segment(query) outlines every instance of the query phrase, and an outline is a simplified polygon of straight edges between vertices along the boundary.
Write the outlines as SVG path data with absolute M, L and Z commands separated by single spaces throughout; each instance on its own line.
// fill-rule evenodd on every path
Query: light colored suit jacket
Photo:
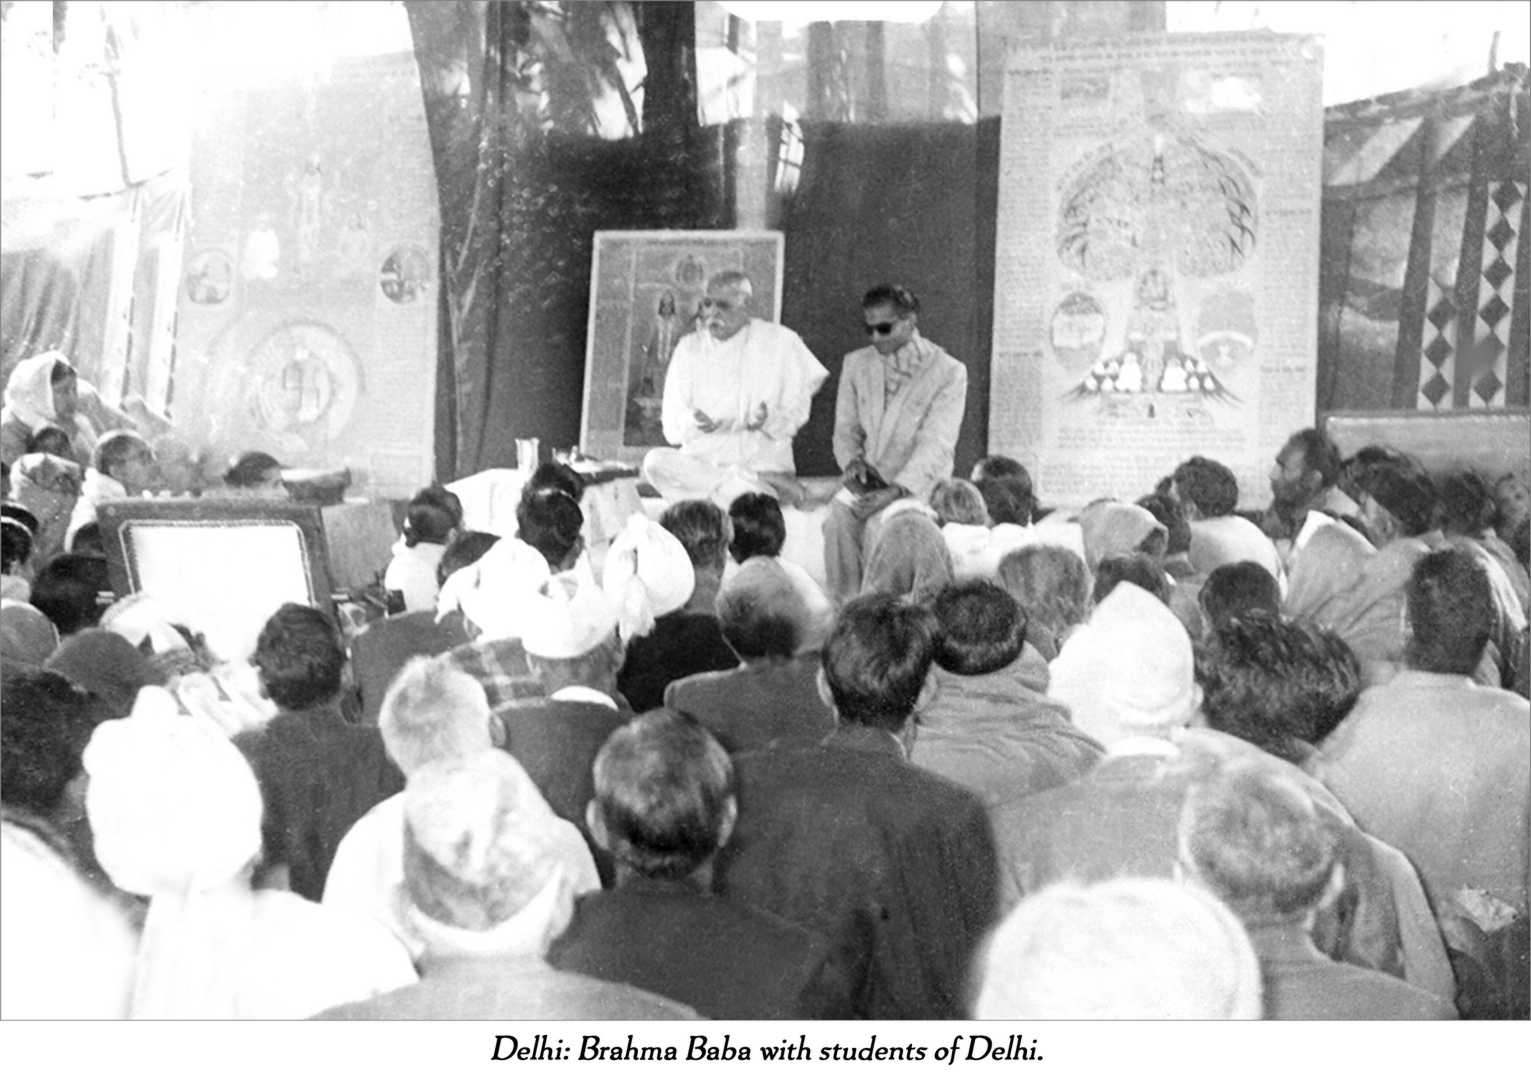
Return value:
M 920 348 L 929 352 L 917 373 L 886 403 L 883 359 L 871 345 L 846 355 L 840 375 L 833 442 L 835 457 L 842 470 L 856 457 L 864 457 L 888 482 L 902 486 L 918 498 L 927 499 L 936 482 L 952 475 L 955 446 L 965 410 L 967 375 L 965 366 L 927 339 L 914 338 Z

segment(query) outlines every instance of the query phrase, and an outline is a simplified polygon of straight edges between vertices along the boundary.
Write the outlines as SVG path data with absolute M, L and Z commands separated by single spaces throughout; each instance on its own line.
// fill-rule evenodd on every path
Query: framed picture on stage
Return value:
M 742 270 L 753 284 L 753 311 L 757 318 L 780 321 L 784 234 L 768 231 L 602 231 L 595 234 L 587 340 L 581 447 L 586 456 L 638 465 L 650 448 L 664 445 L 660 416 L 665 374 L 675 343 L 700 325 L 698 317 L 708 278 L 723 270 Z
M 260 500 L 156 499 L 105 501 L 98 512 L 112 586 L 118 597 L 141 592 L 152 594 L 179 620 L 206 637 L 211 649 L 223 659 L 245 659 L 251 654 L 263 623 L 286 601 L 316 607 L 333 615 L 324 528 L 320 507 L 310 504 Z

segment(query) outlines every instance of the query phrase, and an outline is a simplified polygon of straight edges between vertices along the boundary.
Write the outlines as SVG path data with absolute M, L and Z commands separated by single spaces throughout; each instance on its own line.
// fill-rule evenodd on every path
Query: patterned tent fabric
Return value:
M 1318 410 L 1369 409 L 1444 411 L 1525 408 L 1528 403 L 1528 308 L 1528 190 L 1531 186 L 1531 149 L 1522 126 L 1531 111 L 1526 68 L 1518 64 L 1470 85 L 1448 90 L 1415 90 L 1332 108 L 1326 111 L 1325 132 Z

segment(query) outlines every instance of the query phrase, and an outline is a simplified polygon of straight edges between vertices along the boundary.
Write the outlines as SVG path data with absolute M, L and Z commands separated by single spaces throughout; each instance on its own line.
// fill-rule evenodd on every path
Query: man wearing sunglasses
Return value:
M 665 378 L 661 416 L 664 437 L 673 447 L 654 448 L 644 459 L 644 476 L 669 502 L 708 498 L 726 509 L 735 497 L 751 490 L 773 494 L 793 503 L 799 493 L 791 439 L 809 416 L 812 398 L 828 374 L 796 333 L 779 324 L 756 319 L 751 313 L 753 288 L 749 277 L 740 271 L 722 271 L 709 280 L 700 313 L 702 326 L 676 344 Z
M 967 380 L 966 367 L 918 332 L 918 299 L 902 285 L 881 284 L 868 291 L 862 302 L 864 325 L 870 344 L 847 355 L 841 370 L 832 445 L 845 487 L 832 503 L 824 528 L 827 584 L 831 595 L 839 604 L 859 594 L 865 556 L 878 530 L 881 512 L 900 497 L 927 499 L 937 481 L 952 474 L 955 445 L 964 415 Z

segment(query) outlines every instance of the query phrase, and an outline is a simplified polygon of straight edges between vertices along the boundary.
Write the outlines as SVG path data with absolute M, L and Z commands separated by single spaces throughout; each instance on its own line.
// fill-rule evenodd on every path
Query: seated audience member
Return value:
M 852 975 L 855 1017 L 869 1019 L 946 1019 L 963 1015 L 970 958 L 996 913 L 994 850 L 987 817 L 978 797 L 908 762 L 918 702 L 934 656 L 936 627 L 931 614 L 893 596 L 866 596 L 847 603 L 824 649 L 824 674 L 840 726 L 819 745 L 776 747 L 737 756 L 739 820 L 717 867 L 721 895 L 764 908 L 827 936 Z
M 1494 493 L 1496 508 L 1494 527 L 1499 538 L 1514 550 L 1517 541 L 1523 545 L 1527 525 L 1531 523 L 1531 488 L 1522 475 L 1511 472 L 1503 475 L 1495 482 Z M 1528 561 L 1527 554 L 1522 550 L 1516 552 L 1518 562 L 1524 566 Z
M 67 459 L 72 458 L 73 446 L 67 432 L 56 426 L 49 425 L 37 429 L 26 442 L 26 453 L 44 453 Z
M 1355 704 L 1362 690 L 1360 665 L 1350 648 L 1335 633 L 1262 612 L 1220 625 L 1209 634 L 1196 658 L 1196 678 L 1203 691 L 1202 714 L 1211 728 L 1238 737 L 1283 760 L 1299 766 L 1305 764 L 1317 746 L 1343 721 Z
M 1339 486 L 1343 458 L 1333 440 L 1317 428 L 1305 428 L 1290 436 L 1277 456 L 1269 478 L 1273 501 L 1262 517 L 1261 526 L 1266 535 L 1281 546 L 1281 542 L 1290 543 L 1302 528 L 1307 512 L 1317 511 L 1336 519 L 1358 513 L 1358 506 Z
M 1405 1019 L 1456 1019 L 1451 1005 L 1392 976 L 1330 959 L 1314 947 L 1312 932 L 1321 902 L 1339 889 L 1343 875 L 1335 838 L 1311 799 L 1295 781 L 1255 768 L 1229 769 L 1190 789 L 1180 820 L 1180 866 L 1189 878 L 1212 892 L 1236 913 L 1245 926 L 1260 961 L 1264 987 L 1264 1014 L 1267 1019 L 1346 1020 Z
M 154 461 L 152 449 L 142 437 L 132 431 L 113 431 L 102 436 L 95 449 L 92 468 L 86 470 L 79 497 L 73 508 L 64 540 L 66 546 L 73 550 L 73 537 L 85 526 L 96 521 L 98 507 L 103 501 L 141 496 L 148 491 L 154 478 Z
M 365 919 L 343 918 L 284 890 L 252 889 L 251 872 L 259 857 L 262 830 L 260 789 L 247 763 L 222 732 L 199 718 L 180 714 L 168 692 L 152 687 L 141 695 L 131 718 L 104 722 L 94 732 L 82 758 L 89 778 L 86 803 L 98 857 L 118 889 L 150 899 L 139 951 L 131 1015 L 139 1019 L 298 1019 L 336 1004 L 414 982 L 407 951 L 381 927 Z
M 408 660 L 387 692 L 377 723 L 388 756 L 408 780 L 430 763 L 463 759 L 492 749 L 492 715 L 480 684 L 441 659 L 416 658 Z M 405 793 L 401 792 L 381 801 L 353 825 L 338 846 L 324 886 L 324 905 L 370 916 L 389 928 L 418 957 L 426 944 L 414 936 L 400 904 L 404 882 Z M 563 822 L 561 828 L 549 828 L 551 838 L 564 837 L 561 857 L 570 870 L 576 893 L 599 889 L 600 881 L 583 838 L 574 826 Z
M 361 695 L 363 723 L 376 723 L 381 703 L 390 683 L 408 659 L 418 656 L 436 656 L 469 644 L 470 639 L 464 616 L 459 607 L 438 615 L 434 604 L 430 610 L 406 612 L 368 623 L 351 641 L 352 672 Z M 475 563 L 497 544 L 499 537 L 489 533 L 469 531 L 455 535 L 442 554 L 435 571 L 437 590 L 456 572 Z
M 632 720 L 609 736 L 593 764 L 595 795 L 587 811 L 590 832 L 617 863 L 615 888 L 579 897 L 570 926 L 548 952 L 553 967 L 641 988 L 690 1006 L 706 1017 L 723 1020 L 832 1019 L 848 1017 L 850 1004 L 845 974 L 831 961 L 826 940 L 767 912 L 712 894 L 713 865 L 716 854 L 729 839 L 737 817 L 734 770 L 727 752 L 706 729 L 687 715 L 662 708 Z
M 151 594 L 139 592 L 128 595 L 112 604 L 101 616 L 100 628 L 116 634 L 143 655 L 152 668 L 167 680 L 194 672 L 209 672 L 217 666 L 218 661 L 207 648 L 205 638 L 176 621 L 170 610 Z
M 528 623 L 523 642 L 531 670 L 548 697 L 520 702 L 494 712 L 502 747 L 519 760 L 557 815 L 579 826 L 585 826 L 584 810 L 592 795 L 591 763 L 608 736 L 631 714 L 616 701 L 618 673 L 623 667 L 624 650 L 617 633 L 616 613 L 599 588 L 560 576 L 523 600 Z M 597 862 L 604 882 L 611 881 L 611 866 L 597 849 Z
M 45 663 L 46 669 L 59 673 L 76 685 L 96 696 L 111 717 L 125 717 L 130 713 L 139 691 L 146 686 L 167 684 L 169 677 L 154 666 L 146 655 L 118 634 L 98 628 L 83 630 L 65 640 Z
M 511 757 L 491 749 L 465 758 L 449 757 L 415 769 L 404 795 L 402 909 L 413 936 L 423 943 L 419 982 L 386 994 L 330 1009 L 318 1019 L 592 1020 L 697 1019 L 692 1010 L 646 991 L 551 968 L 544 958 L 549 944 L 568 926 L 582 867 L 571 858 L 565 823 L 555 816 L 526 772 Z
M 1187 742 L 1187 726 L 1197 717 L 1202 695 L 1194 676 L 1193 646 L 1185 630 L 1164 605 L 1133 584 L 1123 582 L 1097 607 L 1089 622 L 1072 637 L 1052 665 L 1051 695 L 1070 708 L 1074 725 L 1103 745 L 1107 753 L 1089 773 L 1067 784 L 1016 800 L 995 809 L 995 835 L 1001 859 L 1001 893 L 1009 903 L 1050 883 L 1069 878 L 1091 882 L 1122 874 L 1166 877 L 1173 873 L 1177 817 L 1189 786 L 1218 767 L 1224 755 L 1208 744 Z M 1349 846 L 1357 865 L 1352 892 L 1333 901 L 1348 917 L 1334 920 L 1335 937 L 1324 946 L 1336 956 L 1387 970 L 1401 969 L 1399 929 L 1391 896 L 1370 894 L 1387 889 L 1362 842 Z
M 577 470 L 562 462 L 550 461 L 539 463 L 523 488 L 523 497 L 530 492 L 550 488 L 560 490 L 569 495 L 578 504 L 582 498 L 586 487 L 585 480 Z
M 7 1020 L 95 1020 L 127 1018 L 131 1003 L 136 943 L 134 931 L 122 911 L 80 876 L 47 829 L 17 818 L 4 807 L 0 829 L 0 949 L 0 1008 Z
M 897 514 L 884 522 L 867 553 L 861 595 L 889 595 L 907 598 L 919 603 L 927 602 L 955 579 L 951 553 L 939 528 L 929 516 L 915 509 Z
M 935 655 L 933 692 L 919 705 L 917 737 L 910 752 L 910 761 L 972 791 L 990 806 L 1067 782 L 1087 772 L 1100 757 L 1101 747 L 1072 725 L 1066 708 L 1037 690 L 1035 672 L 1024 671 L 1025 617 L 1014 597 L 992 582 L 978 581 L 950 585 L 936 598 L 933 608 L 939 628 Z M 1031 664 L 1041 662 L 1033 651 Z
M 1086 561 L 1093 573 L 1103 559 L 1113 556 L 1142 554 L 1162 561 L 1167 545 L 1167 532 L 1152 514 L 1140 506 L 1109 500 L 1101 500 L 1087 506 L 1079 515 L 1079 523 L 1083 532 Z
M 1477 988 L 1458 964 L 1463 995 L 1457 1001 L 1465 1016 L 1525 1015 L 1527 996 L 1526 917 L 1528 893 L 1528 836 L 1531 832 L 1531 704 L 1517 694 L 1474 684 L 1470 677 L 1486 646 L 1493 617 L 1493 601 L 1483 567 L 1467 552 L 1448 548 L 1417 559 L 1407 586 L 1407 616 L 1411 632 L 1405 657 L 1407 668 L 1390 681 L 1364 691 L 1348 717 L 1323 743 L 1311 770 L 1335 793 L 1363 829 L 1404 852 L 1417 866 L 1457 960 L 1472 952 L 1467 939 L 1500 936 L 1510 942 L 1510 956 L 1494 987 Z
M 80 875 L 104 896 L 116 901 L 124 914 L 141 921 L 142 913 L 115 892 L 96 859 L 85 807 L 85 780 L 80 759 L 95 727 L 111 715 L 98 699 L 60 673 L 7 668 L 3 680 L 4 718 L 0 725 L 0 798 L 9 819 L 35 827 Z
M 740 661 L 733 670 L 701 673 L 672 681 L 665 692 L 665 706 L 686 712 L 701 722 L 731 754 L 779 742 L 816 743 L 834 729 L 834 712 L 818 692 L 819 653 L 802 651 L 813 621 L 785 565 L 771 558 L 748 558 L 721 588 L 716 605 L 722 634 Z
M 440 487 L 428 487 L 416 493 L 407 508 L 402 537 L 392 548 L 393 557 L 384 573 L 383 584 L 385 589 L 403 594 L 405 612 L 434 611 L 440 583 L 436 571 L 447 546 L 461 525 L 461 504 L 455 495 Z
M 225 497 L 236 497 L 284 500 L 288 498 L 288 492 L 282 480 L 283 465 L 268 453 L 261 451 L 250 451 L 240 455 L 223 475 L 224 490 L 218 493 Z
M 727 552 L 727 517 L 710 502 L 688 501 L 667 508 L 659 525 L 635 514 L 609 547 L 604 568 L 605 588 L 619 612 L 619 626 L 627 655 L 616 685 L 635 712 L 662 706 L 666 687 L 674 680 L 702 672 L 730 670 L 739 661 L 723 637 L 714 608 Z
M 1444 544 L 1444 539 L 1434 527 L 1436 496 L 1432 479 L 1414 463 L 1393 453 L 1357 470 L 1355 482 L 1365 531 L 1377 550 L 1364 564 L 1358 577 L 1334 606 L 1326 624 L 1347 640 L 1361 661 L 1368 686 L 1384 681 L 1399 669 L 1407 641 L 1404 623 L 1405 595 L 1413 568 L 1420 558 Z
M 1051 545 L 1039 545 L 1020 549 L 1005 556 L 999 563 L 997 581 L 1018 601 L 1027 617 L 1026 639 L 1046 661 L 1051 662 L 1070 633 L 1088 617 L 1091 604 L 1091 577 L 1082 557 L 1067 548 Z
M 106 555 L 104 542 L 99 521 L 90 521 L 75 530 L 69 542 L 69 552 L 104 559 Z
M 53 621 L 61 639 L 97 625 L 101 614 L 98 597 L 110 588 L 105 560 L 93 556 L 67 554 L 54 557 L 37 572 L 32 583 L 31 604 Z
M 37 432 L 50 427 L 63 430 L 69 445 L 65 455 L 82 465 L 88 462 L 102 427 L 98 425 L 100 399 L 92 387 L 80 380 L 73 366 L 61 351 L 50 350 L 22 360 L 11 370 L 4 391 L 4 406 L 0 413 L 0 462 L 11 466 L 28 452 L 28 442 Z M 106 427 L 116 426 L 114 420 L 108 420 Z
M 1219 462 L 1196 455 L 1178 465 L 1172 476 L 1172 492 L 1184 510 L 1191 527 L 1190 561 L 1197 574 L 1206 574 L 1222 565 L 1246 560 L 1257 562 L 1277 578 L 1281 575 L 1281 565 L 1274 545 L 1259 527 L 1236 513 L 1239 496 L 1237 482 L 1231 470 Z
M 1156 492 L 1138 499 L 1136 505 L 1148 511 L 1166 529 L 1166 544 L 1163 562 L 1164 571 L 1177 583 L 1197 576 L 1189 556 L 1191 529 L 1182 507 L 1171 494 Z
M 1023 527 L 1031 525 L 1036 514 L 1037 506 L 1030 475 L 1023 465 L 1011 458 L 1000 456 L 989 456 L 975 463 L 969 479 L 977 486 L 993 525 L 1013 525 Z
M 1130 582 L 1152 595 L 1168 607 L 1170 597 L 1171 583 L 1153 557 L 1144 554 L 1106 556 L 1096 566 L 1092 600 L 1096 606 L 1122 582 Z
M 259 635 L 252 660 L 265 693 L 281 711 L 262 728 L 237 734 L 233 741 L 249 761 L 258 780 L 265 810 L 262 847 L 267 869 L 275 873 L 285 866 L 288 886 L 302 897 L 319 900 L 334 852 L 344 835 L 367 810 L 403 787 L 403 778 L 387 757 L 377 728 L 348 724 L 339 707 L 346 658 L 338 631 L 327 615 L 313 608 L 287 603 L 269 618 Z
M 1242 925 L 1223 904 L 1198 887 L 1152 878 L 1123 877 L 1092 884 L 1056 883 L 1028 897 L 1005 918 L 988 942 L 972 1017 L 981 1021 L 1173 1019 L 1258 1019 L 1261 1015 L 1261 978 L 1256 956 Z
M 0 659 L 6 669 L 39 668 L 57 648 L 59 640 L 57 629 L 50 619 L 31 604 L 8 600 L 0 600 Z
M 806 605 L 811 621 L 800 648 L 816 650 L 821 646 L 833 617 L 833 608 L 824 591 L 803 568 L 781 556 L 786 537 L 786 527 L 779 501 L 773 496 L 761 493 L 747 493 L 734 500 L 729 509 L 731 536 L 728 547 L 731 561 L 724 574 L 724 584 L 741 565 L 750 558 L 763 557 L 776 561 L 791 580 Z
M 946 478 L 937 482 L 930 495 L 930 504 L 952 557 L 955 579 L 959 581 L 991 576 L 998 557 L 994 552 L 988 512 L 979 489 L 969 481 L 956 478 Z
M 73 459 L 42 452 L 26 454 L 12 464 L 6 474 L 10 487 L 7 499 L 22 507 L 35 517 L 37 524 L 33 530 L 33 566 L 39 566 L 66 549 L 65 537 L 83 482 L 84 468 Z
M 1331 519 L 1317 512 L 1310 512 L 1290 551 L 1287 568 L 1287 587 L 1282 603 L 1282 613 L 1290 618 L 1309 620 L 1327 629 L 1338 630 L 1349 618 L 1348 607 L 1352 602 L 1352 593 L 1362 579 L 1368 563 L 1377 550 L 1362 533 L 1344 522 Z
M 1498 512 L 1492 488 L 1477 473 L 1463 470 L 1444 477 L 1438 487 L 1440 527 L 1447 538 L 1459 543 L 1466 543 L 1488 555 L 1503 572 L 1514 600 L 1505 606 L 1523 613 L 1531 596 L 1531 578 L 1527 567 L 1518 559 L 1510 546 L 1495 532 L 1494 525 Z M 1491 570 L 1491 581 L 1497 576 Z
M 1279 616 L 1281 608 L 1280 586 L 1276 579 L 1263 567 L 1251 560 L 1221 565 L 1206 576 L 1198 595 L 1203 625 L 1207 634 L 1213 634 L 1225 627 L 1232 621 L 1251 615 Z
M 516 510 L 520 537 L 501 539 L 473 563 L 444 580 L 438 598 L 438 617 L 444 619 L 459 610 L 472 641 L 451 650 L 452 663 L 481 681 L 492 709 L 499 710 L 518 700 L 540 696 L 543 691 L 532 675 L 520 639 L 525 626 L 522 599 L 538 591 L 552 576 L 570 574 L 585 580 L 589 564 L 582 559 L 584 515 L 573 497 L 559 488 L 525 490 Z
M 0 523 L 0 599 L 28 602 L 30 596 L 31 559 L 37 518 L 22 506 L 6 503 Z

